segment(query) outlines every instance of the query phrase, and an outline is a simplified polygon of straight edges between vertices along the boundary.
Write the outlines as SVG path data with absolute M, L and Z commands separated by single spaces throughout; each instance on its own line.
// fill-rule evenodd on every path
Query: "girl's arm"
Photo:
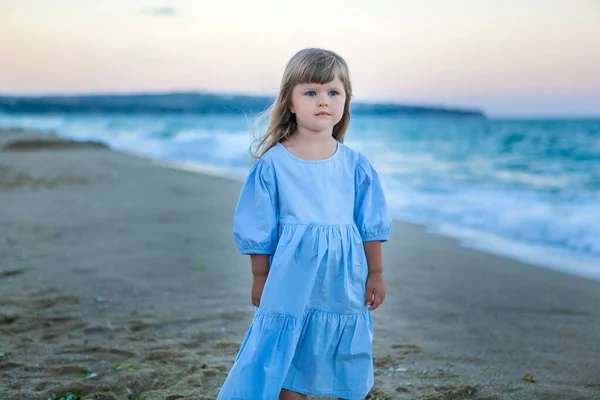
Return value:
M 252 254 L 251 259 L 252 273 L 254 277 L 259 276 L 264 276 L 266 277 L 269 271 L 270 263 L 270 255 L 260 254 Z
M 262 295 L 270 267 L 270 255 L 258 254 L 254 254 L 250 256 L 251 260 L 252 274 L 253 275 L 251 291 L 251 301 L 254 306 L 257 307 L 259 306 Z
M 382 248 L 382 241 L 370 241 L 368 242 L 364 242 L 363 245 L 368 265 L 369 275 L 378 274 L 383 274 Z
M 366 289 L 365 301 L 371 311 L 376 309 L 385 301 L 386 289 L 383 277 L 382 244 L 382 242 L 377 240 L 378 241 L 372 241 L 364 242 L 363 245 L 368 265 L 369 273 L 367 280 Z

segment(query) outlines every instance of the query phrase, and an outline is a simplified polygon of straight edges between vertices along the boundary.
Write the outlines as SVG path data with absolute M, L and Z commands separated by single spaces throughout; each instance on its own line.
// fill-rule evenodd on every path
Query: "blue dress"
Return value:
M 327 396 L 345 399 L 363 399 L 374 385 L 372 353 L 373 329 L 371 315 L 365 302 L 368 268 L 363 246 L 363 241 L 387 241 L 391 230 L 391 222 L 378 174 L 363 155 L 340 143 L 332 156 L 324 160 L 305 160 L 298 158 L 279 143 L 254 164 L 243 186 L 234 216 L 234 240 L 241 254 L 271 254 L 271 265 L 260 303 L 231 370 L 219 393 L 218 400 L 276 400 L 282 388 L 314 396 Z

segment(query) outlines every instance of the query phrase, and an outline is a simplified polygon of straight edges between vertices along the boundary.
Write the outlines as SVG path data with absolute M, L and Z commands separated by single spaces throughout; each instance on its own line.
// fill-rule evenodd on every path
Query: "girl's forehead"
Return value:
M 308 85 L 315 86 L 342 86 L 343 88 L 343 82 L 336 76 L 332 81 L 324 83 L 314 82 L 304 82 L 296 84 L 299 86 L 310 86 Z

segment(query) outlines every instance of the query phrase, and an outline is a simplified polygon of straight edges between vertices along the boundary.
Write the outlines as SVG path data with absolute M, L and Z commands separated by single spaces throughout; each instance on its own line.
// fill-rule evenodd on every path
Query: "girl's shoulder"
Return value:
M 275 168 L 276 161 L 278 158 L 276 145 L 268 150 L 259 158 L 255 160 L 252 169 L 265 170 L 269 171 Z
M 344 144 L 340 143 L 340 147 L 345 155 L 346 160 L 353 164 L 354 168 L 367 169 L 371 168 L 371 164 L 366 156 L 362 153 Z

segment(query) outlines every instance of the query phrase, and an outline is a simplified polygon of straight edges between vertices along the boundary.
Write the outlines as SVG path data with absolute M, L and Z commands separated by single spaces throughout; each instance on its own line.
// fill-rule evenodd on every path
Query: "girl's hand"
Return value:
M 366 303 L 369 307 L 370 311 L 377 309 L 381 305 L 385 299 L 386 289 L 382 273 L 370 273 L 367 280 L 366 287 L 366 295 L 365 299 Z
M 266 281 L 268 275 L 253 275 L 251 290 L 251 302 L 255 307 L 259 307 L 262 295 Z

